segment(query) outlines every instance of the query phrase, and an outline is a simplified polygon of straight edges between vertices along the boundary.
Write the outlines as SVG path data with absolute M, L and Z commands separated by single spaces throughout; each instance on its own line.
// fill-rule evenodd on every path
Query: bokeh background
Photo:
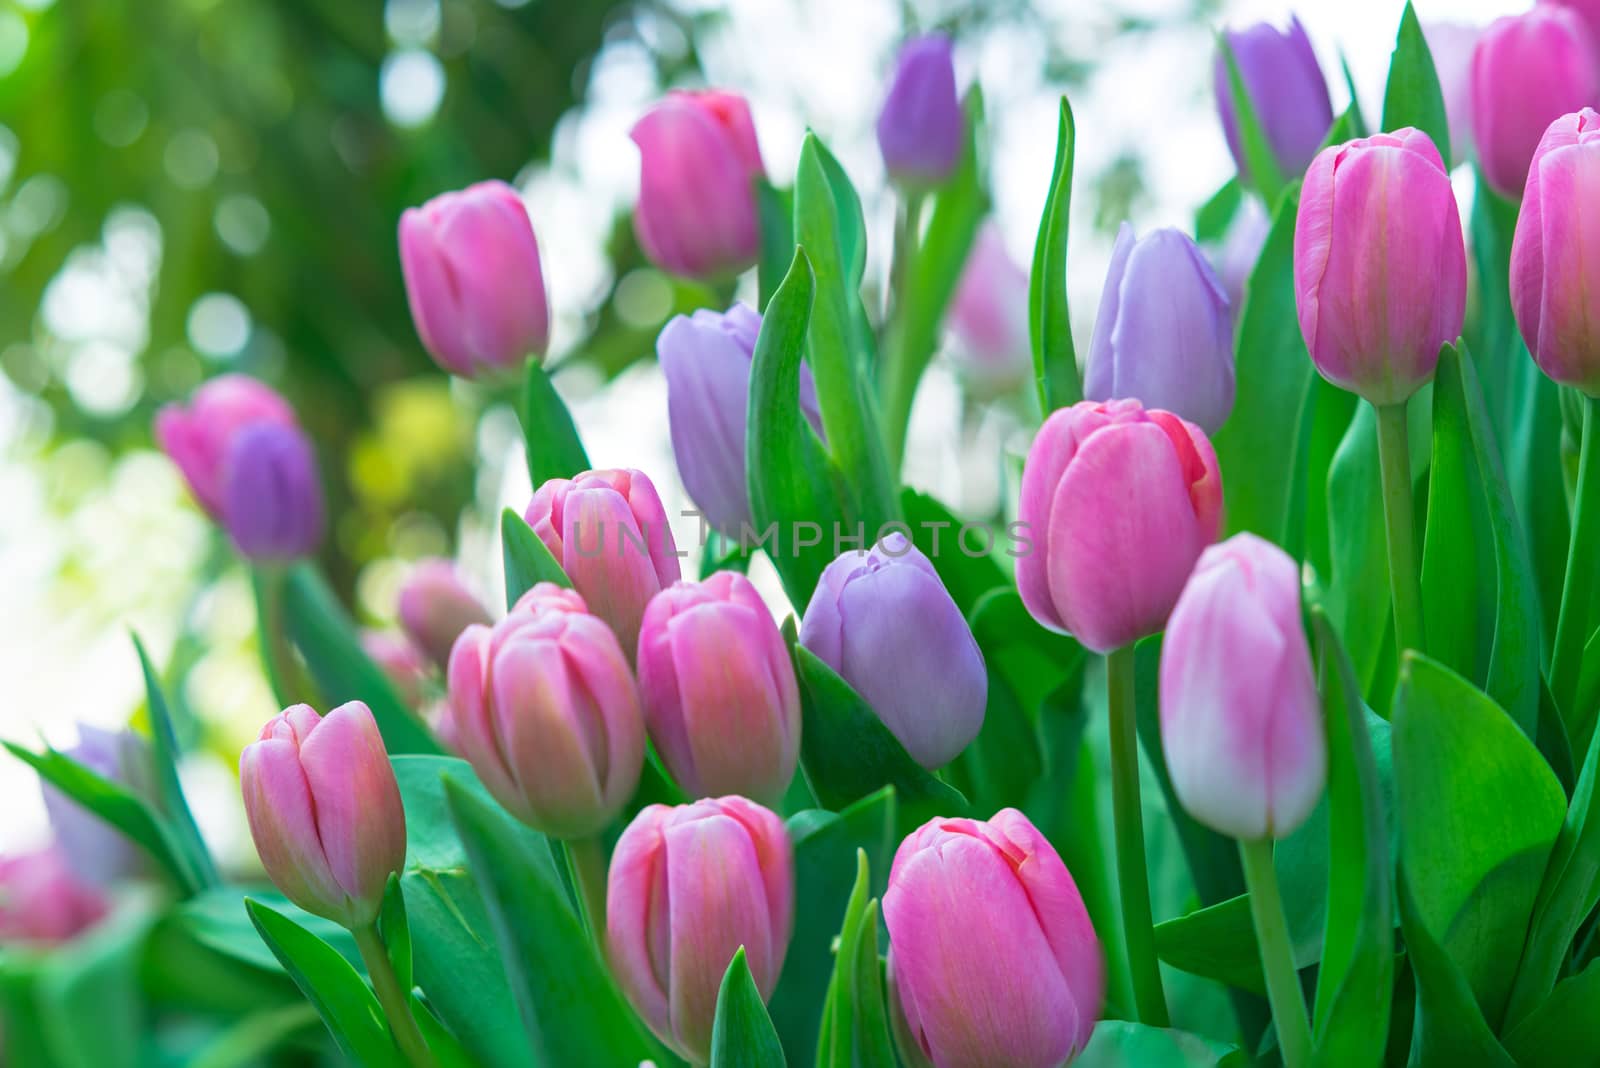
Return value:
M 288 393 L 318 444 L 334 518 L 321 563 L 364 624 L 384 626 L 409 560 L 455 553 L 493 604 L 500 576 L 492 516 L 528 495 L 515 418 L 501 397 L 450 380 L 429 362 L 409 324 L 394 228 L 404 207 L 488 176 L 511 180 L 522 190 L 541 245 L 556 323 L 551 361 L 596 463 L 642 467 L 680 504 L 652 342 L 664 321 L 714 296 L 668 279 L 643 262 L 629 222 L 639 162 L 627 130 L 663 88 L 718 84 L 749 95 L 769 173 L 787 185 L 807 125 L 827 139 L 861 190 L 875 238 L 868 285 L 881 278 L 893 218 L 871 129 L 896 44 L 914 28 L 954 32 L 960 81 L 981 83 L 988 106 L 995 212 L 1014 256 L 1026 263 L 1051 170 L 1059 93 L 1074 100 L 1079 148 L 1069 281 L 1076 330 L 1086 341 L 1117 225 L 1183 225 L 1232 171 L 1213 111 L 1210 58 L 1219 26 L 1289 15 L 1285 0 L 1003 0 L 968 4 L 873 0 L 118 0 L 0 0 L 0 738 L 70 744 L 79 721 L 113 727 L 140 717 L 143 691 L 128 632 L 143 636 L 200 747 L 183 770 L 205 831 L 224 857 L 248 853 L 232 775 L 238 749 L 276 709 L 257 668 L 250 584 L 149 436 L 154 410 L 225 369 L 260 375 Z M 1026 448 L 1026 418 L 1006 399 L 975 407 L 942 364 L 927 377 L 913 420 L 907 480 L 976 515 L 992 514 L 1008 484 L 1003 455 Z M 1353 89 L 1375 115 L 1401 6 L 1399 0 L 1303 0 L 1298 7 L 1342 111 Z M 45 834 L 35 783 L 25 767 L 0 755 L 0 852 L 30 845 Z M 1481 22 L 1528 5 L 1517 0 L 1416 0 L 1421 19 Z

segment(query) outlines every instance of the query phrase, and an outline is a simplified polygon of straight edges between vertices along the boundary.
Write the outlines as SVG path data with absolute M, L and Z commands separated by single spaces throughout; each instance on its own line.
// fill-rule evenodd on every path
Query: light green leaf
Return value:
M 1075 1068 L 1212 1068 L 1246 1068 L 1251 1059 L 1237 1047 L 1198 1035 L 1171 1029 L 1162 1029 L 1120 1020 L 1101 1020 L 1095 1027 L 1088 1045 L 1072 1063 Z
M 568 408 L 554 387 L 550 374 L 537 359 L 527 363 L 520 415 L 524 437 L 526 458 L 532 486 L 536 489 L 550 478 L 568 478 L 590 469 L 591 465 Z
M 522 595 L 540 582 L 550 582 L 565 588 L 571 588 L 570 579 L 542 541 L 514 509 L 508 507 L 503 510 L 501 520 L 502 549 L 505 580 L 506 604 L 508 611 Z
M 1329 532 L 1332 572 L 1323 598 L 1328 616 L 1348 653 L 1363 693 L 1371 696 L 1382 688 L 1378 681 L 1385 651 L 1393 646 L 1386 535 L 1378 463 L 1375 408 L 1365 403 L 1359 405 L 1330 468 L 1327 489 Z
M 1415 976 L 1417 992 L 1411 1063 L 1422 1065 L 1471 1065 L 1486 1068 L 1512 1068 L 1512 1061 L 1496 1039 L 1483 1014 L 1466 978 L 1433 936 L 1414 903 L 1406 868 L 1402 868 L 1397 883 L 1401 918 L 1410 963 Z
M 719 987 L 711 1046 L 711 1068 L 783 1068 L 787 1063 L 780 1041 L 747 965 L 745 950 L 742 945 L 735 954 Z
M 1243 200 L 1244 190 L 1237 177 L 1232 177 L 1196 212 L 1194 233 L 1196 242 L 1203 244 L 1216 244 L 1224 240 Z
M 793 228 L 793 205 L 791 192 L 777 188 L 763 178 L 757 178 L 755 185 L 761 240 L 760 258 L 758 262 L 758 310 L 764 311 L 793 261 L 796 246 Z
M 1444 100 L 1430 50 L 1412 4 L 1408 0 L 1402 16 L 1388 74 L 1383 111 L 1383 130 L 1392 131 L 1408 126 L 1420 129 L 1432 139 L 1442 158 L 1447 164 L 1451 157 L 1450 138 Z
M 257 901 L 332 947 L 359 972 L 365 972 L 358 949 L 349 932 L 336 923 L 301 910 L 271 886 L 217 886 L 178 905 L 173 915 L 186 932 L 198 942 L 234 961 L 271 972 L 282 972 L 282 966 L 277 957 L 262 940 L 247 910 L 247 900 Z
M 133 640 L 146 687 L 146 699 L 154 757 L 158 806 L 173 843 L 189 874 L 190 884 L 201 889 L 218 885 L 219 878 L 216 867 L 192 814 L 180 783 L 177 769 L 180 753 L 168 705 L 156 673 L 139 638 L 135 635 Z
M 837 942 L 838 950 L 825 1008 L 826 1040 L 820 1043 L 817 1061 L 818 1068 L 895 1068 L 896 1062 L 889 1030 L 878 950 L 878 900 L 870 898 L 869 864 L 865 850 L 858 850 L 856 875 Z
M 1030 279 L 1030 335 L 1041 410 L 1045 415 L 1082 400 L 1082 387 L 1072 335 L 1066 280 L 1072 179 L 1075 159 L 1075 122 L 1068 98 L 1061 96 L 1057 147 L 1053 171 L 1035 246 Z

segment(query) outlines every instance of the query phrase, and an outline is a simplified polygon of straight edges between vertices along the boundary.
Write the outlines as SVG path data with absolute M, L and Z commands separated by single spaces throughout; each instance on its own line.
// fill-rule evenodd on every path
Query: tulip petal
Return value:
M 268 875 L 283 893 L 299 906 L 320 916 L 342 920 L 346 894 L 334 875 L 323 850 L 311 789 L 301 765 L 298 747 L 291 739 L 269 738 L 248 745 L 241 754 L 240 777 L 245 809 L 256 850 Z
M 661 827 L 674 810 L 658 803 L 643 808 L 618 839 L 609 863 L 606 914 L 606 950 L 613 974 L 652 1031 L 665 1040 L 671 1040 L 671 1021 L 667 993 L 670 976 L 667 947 L 651 943 L 653 938 L 663 936 L 670 930 L 664 914 L 668 903 Z

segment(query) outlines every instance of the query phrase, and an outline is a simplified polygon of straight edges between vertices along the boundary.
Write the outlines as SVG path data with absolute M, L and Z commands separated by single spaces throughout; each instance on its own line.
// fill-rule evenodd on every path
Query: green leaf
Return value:
M 259 1063 L 270 1052 L 310 1028 L 319 1026 L 320 1020 L 314 1007 L 307 1003 L 298 1003 L 285 1006 L 262 1009 L 236 1019 L 198 1050 L 187 1068 L 228 1068 Z
M 1228 180 L 1195 214 L 1195 240 L 1202 244 L 1216 244 L 1224 240 L 1243 200 L 1244 190 L 1236 176 Z
M 1560 829 L 1566 805 L 1561 788 L 1535 748 L 1502 710 L 1458 675 L 1434 661 L 1409 651 L 1403 661 L 1392 719 L 1396 792 L 1401 862 L 1418 920 L 1460 970 L 1480 1003 L 1484 1019 L 1495 1025 L 1504 1012 L 1513 977 L 1505 962 L 1518 958 L 1550 851 Z M 1414 939 L 1407 923 L 1407 945 Z
M 35 1021 L 51 1052 L 42 1062 L 53 1068 L 138 1068 L 142 1063 L 141 1037 L 149 1032 L 152 1023 L 141 996 L 140 974 L 145 942 L 155 916 L 144 902 L 123 902 L 116 904 L 109 916 L 71 942 L 69 951 L 50 954 L 39 965 L 33 984 Z M 8 1015 L 5 1022 L 7 1032 L 22 1022 Z M 20 1066 L 34 1063 L 20 1058 L 6 1063 Z M 9 968 L 0 960 L 0 974 Z
M 180 783 L 177 770 L 180 753 L 167 702 L 155 671 L 139 638 L 135 635 L 133 640 L 146 687 L 146 698 L 156 773 L 157 802 L 175 849 L 189 874 L 189 882 L 198 889 L 219 885 L 219 878 L 216 867 L 190 809 Z
M 1082 388 L 1073 340 L 1067 290 L 1067 260 L 1072 178 L 1075 158 L 1075 120 L 1066 95 L 1061 98 L 1057 147 L 1051 181 L 1035 245 L 1029 289 L 1030 331 L 1036 380 L 1042 413 L 1047 417 L 1051 412 L 1082 400 Z
M 358 971 L 364 971 L 358 948 L 349 932 L 336 923 L 303 911 L 271 886 L 216 886 L 176 906 L 174 915 L 185 931 L 198 942 L 235 961 L 270 972 L 280 972 L 284 969 L 277 957 L 262 940 L 249 914 L 246 902 L 253 900 L 269 908 L 332 947 Z
M 378 923 L 381 937 L 402 989 L 409 990 L 414 987 L 413 950 L 411 936 L 400 886 L 399 873 L 392 873 L 386 885 Z
M 388 1027 L 376 998 L 353 966 L 328 944 L 287 917 L 252 898 L 245 902 L 251 919 L 263 939 L 321 1017 L 343 1054 L 357 1063 L 374 1068 L 391 1065 L 402 1068 L 405 1063 L 390 1037 Z
M 826 1041 L 819 1044 L 818 1068 L 895 1068 L 896 1063 L 884 1000 L 882 974 L 878 953 L 878 901 L 870 896 L 870 867 L 865 850 L 857 850 L 856 876 L 837 941 L 838 948 L 835 966 L 828 990 Z
M 1333 139 L 1335 144 L 1354 138 L 1365 138 L 1371 135 L 1359 105 L 1360 95 L 1357 91 L 1354 77 L 1347 58 L 1341 49 L 1340 58 L 1341 73 L 1350 99 L 1350 103 L 1345 114 L 1349 117 L 1350 127 L 1350 136 Z
M 1592 1061 L 1595 1051 L 1594 1027 L 1596 1019 L 1600 1019 L 1600 961 L 1592 961 L 1583 971 L 1562 981 L 1538 1007 L 1504 1036 L 1504 1048 L 1521 1068 L 1564 1068 Z
M 901 492 L 901 506 L 911 533 L 911 540 L 918 550 L 928 557 L 951 596 L 964 615 L 969 614 L 982 596 L 999 587 L 1013 587 L 1013 583 L 997 561 L 988 542 L 974 537 L 963 539 L 960 535 L 969 525 L 932 496 L 907 488 Z
M 538 360 L 530 360 L 527 365 L 520 416 L 531 483 L 536 489 L 551 478 L 568 478 L 590 469 L 591 465 L 568 408 L 554 387 L 550 374 Z
M 1328 476 L 1327 495 L 1332 572 L 1323 598 L 1327 614 L 1350 657 L 1362 693 L 1375 694 L 1384 652 L 1393 646 L 1386 535 L 1379 474 L 1375 409 L 1369 404 L 1360 404 L 1334 457 Z
M 1427 923 L 1420 917 L 1409 883 L 1410 871 L 1403 866 L 1396 882 L 1407 953 L 1416 979 L 1417 997 L 1411 1063 L 1421 1065 L 1472 1065 L 1487 1068 L 1511 1068 L 1512 1062 L 1493 1034 L 1466 978 L 1431 933 Z
M 1101 1020 L 1095 1027 L 1088 1045 L 1072 1063 L 1075 1068 L 1216 1068 L 1246 1068 L 1251 1059 L 1236 1047 L 1201 1036 L 1171 1029 L 1163 1029 L 1120 1020 Z
M 363 652 L 352 621 L 317 571 L 309 565 L 298 565 L 289 572 L 283 593 L 287 628 L 330 708 L 352 700 L 363 700 L 372 711 L 389 754 L 434 753 L 439 748 L 427 730 L 403 703 L 381 669 Z
M 501 520 L 502 548 L 504 566 L 506 603 L 508 611 L 527 591 L 540 582 L 550 582 L 565 588 L 571 588 L 571 581 L 549 550 L 515 509 L 508 507 L 503 510 Z
M 724 976 L 718 993 L 711 1047 L 711 1068 L 781 1068 L 787 1064 L 780 1041 L 747 965 L 745 950 L 742 945 L 735 954 Z
M 1162 961 L 1177 969 L 1216 980 L 1229 986 L 1264 996 L 1266 992 L 1247 894 L 1241 894 L 1221 902 L 1157 924 L 1154 929 L 1157 954 Z M 1316 962 L 1306 958 L 1296 940 L 1296 967 L 1303 967 Z
M 1267 204 L 1278 203 L 1280 194 L 1286 184 L 1286 178 L 1281 169 L 1247 90 L 1236 58 L 1226 36 L 1219 33 L 1216 43 L 1226 65 L 1230 91 L 1248 172 L 1240 177 L 1256 189 Z
M 1383 110 L 1383 130 L 1393 131 L 1406 127 L 1414 127 L 1429 135 L 1446 164 L 1451 159 L 1450 138 L 1444 100 L 1430 50 L 1412 4 L 1408 0 L 1401 19 L 1387 80 Z
M 776 188 L 763 177 L 755 180 L 756 199 L 760 231 L 760 257 L 758 263 L 758 309 L 764 312 L 778 286 L 782 281 L 794 257 L 796 245 L 794 236 L 792 196 L 790 192 Z

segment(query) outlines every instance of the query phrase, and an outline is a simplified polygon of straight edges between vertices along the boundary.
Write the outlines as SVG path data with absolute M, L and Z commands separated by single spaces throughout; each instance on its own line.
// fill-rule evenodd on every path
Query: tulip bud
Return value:
M 638 652 L 639 683 L 647 727 L 670 774 L 691 797 L 737 794 L 777 802 L 793 778 L 798 754 L 801 716 L 799 694 L 788 649 L 770 613 L 754 586 L 743 575 L 723 570 L 700 583 L 680 582 L 657 593 L 644 614 Z
M 1255 198 L 1247 197 L 1242 200 L 1213 259 L 1217 274 L 1227 295 L 1231 311 L 1236 321 L 1242 314 L 1250 277 L 1254 272 L 1271 229 L 1271 220 Z
M 1472 157 L 1472 58 L 1483 28 L 1471 23 L 1451 21 L 1430 22 L 1421 25 L 1433 60 L 1445 107 L 1451 152 L 1450 166 L 1454 167 Z
M 719 986 L 734 955 L 743 945 L 751 975 L 763 999 L 770 998 L 781 974 L 792 925 L 794 897 L 793 852 L 783 823 L 774 813 L 742 797 L 731 796 L 674 807 L 656 804 L 643 809 L 619 838 L 610 861 L 606 903 L 607 955 L 620 987 L 651 1030 L 677 1053 L 696 1064 L 708 1063 Z
M 106 900 L 95 886 L 81 881 L 59 849 L 52 847 L 37 852 L 10 857 L 0 857 L 0 944 L 18 942 L 53 945 L 68 941 L 100 921 L 108 911 Z
M 1449 176 L 1435 146 L 1424 132 L 1406 128 L 1326 148 L 1312 164 L 1303 186 L 1296 223 L 1294 251 L 1295 290 L 1300 328 L 1315 366 L 1328 381 L 1381 407 L 1402 402 L 1433 376 L 1441 346 L 1456 339 L 1462 330 L 1466 295 L 1466 263 L 1463 233 Z
M 222 521 L 237 551 L 254 562 L 284 563 L 315 553 L 324 533 L 324 500 L 315 458 L 309 438 L 298 427 L 258 422 L 237 434 L 225 459 L 223 470 L 224 493 Z
M 1137 399 L 1146 407 L 1162 408 L 1215 433 L 1232 409 L 1235 388 L 1232 320 L 1228 298 L 1219 279 L 1192 239 L 1174 228 L 1157 230 L 1136 241 L 1131 225 L 1123 223 L 1112 255 L 1085 370 L 1084 393 L 1090 400 Z
M 961 160 L 965 121 L 956 86 L 952 42 L 944 34 L 934 33 L 908 40 L 899 53 L 895 74 L 877 122 L 877 137 L 886 170 L 894 183 L 914 191 L 924 191 L 947 181 Z
M 412 710 L 420 709 L 426 697 L 426 686 L 432 666 L 426 656 L 404 634 L 364 628 L 359 635 L 361 647 L 366 656 L 383 671 L 385 677 L 405 705 Z
M 94 886 L 109 887 L 120 879 L 139 874 L 145 867 L 144 856 L 131 841 L 97 815 L 41 779 L 41 793 L 58 852 L 77 878 Z M 107 730 L 80 723 L 78 744 L 63 750 L 67 756 L 132 793 L 146 799 L 154 797 L 154 769 L 150 752 L 142 738 L 131 730 Z
M 1085 401 L 1053 413 L 1040 429 L 1025 461 L 1018 514 L 1028 539 L 1020 548 L 1015 575 L 1022 599 L 1034 619 L 1051 630 L 1069 633 L 1093 652 L 1108 653 L 1161 630 L 1200 552 L 1215 539 L 1221 524 L 1223 488 L 1214 450 L 1201 429 L 1166 411 L 1144 409 L 1135 399 L 1100 403 Z
M 456 745 L 500 804 L 530 826 L 560 838 L 581 838 L 597 833 L 619 813 L 637 785 L 644 761 L 644 729 L 635 682 L 615 636 L 603 622 L 586 612 L 574 594 L 572 607 L 559 598 L 519 607 L 492 627 L 470 625 L 455 644 L 447 674 Z
M 926 556 L 902 533 L 890 533 L 869 552 L 849 551 L 826 566 L 804 614 L 799 636 L 801 644 L 852 685 L 911 756 L 924 767 L 937 768 L 954 759 L 981 730 L 987 699 L 987 672 L 983 657 L 966 621 Z
M 534 614 L 549 611 L 560 611 L 588 613 L 587 603 L 574 589 L 546 581 L 537 583 L 520 597 L 513 607 L 513 611 Z
M 640 195 L 634 218 L 636 234 L 647 257 L 665 272 L 710 281 L 735 275 L 756 263 L 761 238 L 753 183 L 765 173 L 747 101 L 735 94 L 717 91 L 691 92 L 673 91 L 634 125 L 630 135 L 641 151 Z
M 1539 0 L 1544 4 L 1569 10 L 1581 18 L 1596 43 L 1600 45 L 1600 0 Z
M 307 911 L 354 929 L 373 923 L 379 912 L 389 876 L 405 866 L 406 830 L 400 792 L 376 722 L 366 704 L 352 700 L 322 717 L 306 704 L 292 706 L 269 722 L 240 756 L 240 775 L 244 804 L 254 842 L 268 876 L 291 901 Z
M 399 223 L 400 252 L 407 297 L 419 337 L 436 362 L 446 371 L 467 378 L 504 378 L 518 373 L 529 358 L 540 359 L 548 346 L 550 313 L 536 238 L 524 205 L 515 190 L 501 181 L 488 181 L 436 197 L 419 208 L 406 209 Z
M 1514 201 L 1522 192 L 1535 149 L 1549 124 L 1563 115 L 1600 100 L 1600 55 L 1588 30 L 1575 12 L 1548 4 L 1520 14 L 1498 18 L 1484 30 L 1473 53 L 1471 74 L 1473 135 L 1483 176 L 1498 194 Z
M 909 1061 L 921 1056 L 942 1068 L 976 1068 L 981 1065 L 1056 1068 L 1085 1048 L 1104 1005 L 1105 975 L 1104 955 L 1074 880 L 1053 847 L 1022 813 L 1007 807 L 988 821 L 934 818 L 906 838 L 895 854 L 882 909 L 890 940 L 890 981 L 904 1034 L 917 1048 L 903 1051 Z
M 1223 34 L 1238 66 L 1243 87 L 1280 170 L 1289 178 L 1301 175 L 1322 144 L 1335 119 L 1327 87 L 1310 41 L 1297 17 L 1292 19 L 1286 32 L 1266 22 Z M 1226 56 L 1219 48 L 1214 67 L 1214 86 L 1220 120 L 1241 177 L 1248 177 L 1248 166 Z
M 187 408 L 177 404 L 165 405 L 157 414 L 153 431 L 160 446 L 181 471 L 199 505 L 215 520 L 221 520 L 224 494 L 223 463 L 235 436 L 245 427 L 262 422 L 292 427 L 297 422 L 293 411 L 286 400 L 268 385 L 243 374 L 226 374 L 208 381 L 195 391 Z
M 1543 372 L 1556 382 L 1573 387 L 1590 396 L 1600 396 L 1600 300 L 1600 228 L 1592 210 L 1600 191 L 1600 114 L 1586 107 L 1581 112 L 1564 116 L 1551 125 L 1535 151 L 1514 236 L 1510 269 L 1510 288 L 1515 316 L 1528 347 Z
M 746 433 L 752 361 L 762 317 L 744 303 L 735 303 L 724 315 L 705 309 L 670 319 L 659 336 L 656 350 L 667 385 L 668 413 L 673 451 L 685 487 L 711 527 L 733 538 L 752 522 L 746 478 Z M 823 432 L 811 369 L 802 362 L 800 373 L 799 400 L 801 410 L 819 436 Z
M 1160 668 L 1161 737 L 1174 793 L 1191 816 L 1216 831 L 1238 839 L 1282 838 L 1302 825 L 1324 790 L 1327 758 L 1320 703 L 1301 620 L 1299 570 L 1285 551 L 1253 534 L 1242 533 L 1204 551 L 1173 612 L 1163 644 Z
M 982 396 L 996 396 L 1018 388 L 1032 377 L 1031 344 L 1029 338 L 1028 275 L 1009 254 L 999 227 L 989 219 L 978 230 L 950 306 L 947 324 L 957 343 L 952 349 L 969 390 Z
M 454 563 L 443 558 L 430 558 L 420 562 L 414 567 L 401 589 L 398 600 L 398 613 L 401 625 L 414 644 L 442 667 L 448 663 L 452 646 L 459 635 L 471 623 L 491 623 L 490 613 L 463 581 Z
M 676 547 L 660 498 L 648 477 L 638 470 L 616 469 L 584 472 L 571 479 L 550 479 L 536 491 L 524 518 L 562 567 L 591 611 L 612 626 L 622 648 L 631 656 L 637 645 L 640 621 L 651 597 L 681 577 Z

